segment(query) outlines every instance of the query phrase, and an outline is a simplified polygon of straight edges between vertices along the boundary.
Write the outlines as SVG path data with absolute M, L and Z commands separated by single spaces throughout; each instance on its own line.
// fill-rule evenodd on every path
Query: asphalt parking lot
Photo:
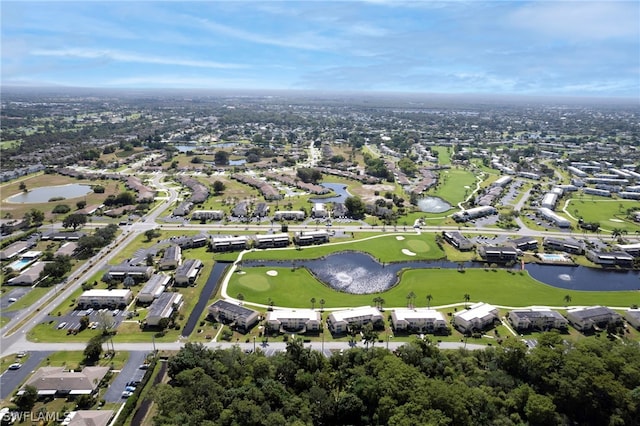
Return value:
M 108 316 L 115 321 L 114 328 L 117 328 L 122 321 L 126 318 L 126 311 L 121 310 L 115 315 L 113 315 L 114 310 L 105 309 L 103 310 L 80 310 L 76 309 L 65 315 L 57 316 L 48 315 L 45 322 L 53 321 L 52 327 L 57 330 L 61 323 L 66 323 L 60 329 L 69 330 L 78 329 L 80 325 L 80 320 L 83 316 L 88 315 L 91 323 L 98 323 L 95 328 L 101 328 L 99 323 L 103 322 L 103 315 Z
M 34 351 L 29 353 L 29 357 L 25 360 L 16 358 L 16 362 L 22 363 L 22 366 L 16 370 L 5 370 L 0 376 L 0 399 L 6 399 L 15 392 L 20 384 L 29 377 L 39 364 L 48 356 L 53 352 L 48 351 Z
M 146 371 L 138 367 L 145 362 L 148 351 L 134 351 L 129 353 L 129 357 L 127 362 L 120 372 L 116 376 L 104 396 L 106 402 L 123 402 L 122 393 L 125 389 L 127 382 L 134 381 L 141 381 Z

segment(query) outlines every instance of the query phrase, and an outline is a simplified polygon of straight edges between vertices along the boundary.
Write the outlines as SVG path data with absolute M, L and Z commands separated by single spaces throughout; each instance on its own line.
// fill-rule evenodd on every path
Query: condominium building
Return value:
M 364 306 L 345 310 L 334 311 L 327 317 L 327 324 L 330 331 L 336 334 L 346 333 L 351 327 L 361 327 L 369 323 L 378 323 L 383 321 L 384 319 L 379 310 L 370 306 Z

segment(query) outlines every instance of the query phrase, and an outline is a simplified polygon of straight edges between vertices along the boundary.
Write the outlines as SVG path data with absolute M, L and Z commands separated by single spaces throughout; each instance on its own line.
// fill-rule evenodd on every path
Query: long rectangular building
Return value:
M 519 331 L 530 330 L 534 330 L 547 331 L 551 329 L 566 329 L 568 325 L 568 321 L 559 313 L 548 308 L 531 308 L 527 309 L 518 309 L 510 311 L 508 315 L 509 320 L 515 329 Z
M 203 265 L 199 259 L 186 259 L 176 270 L 174 280 L 175 285 L 182 286 L 186 286 L 194 284 L 197 277 Z
M 286 233 L 278 233 L 280 234 L 258 235 L 254 235 L 255 247 L 261 249 L 266 248 L 287 247 L 290 243 L 289 235 Z
M 364 306 L 346 310 L 334 311 L 328 316 L 327 321 L 328 328 L 332 333 L 339 334 L 346 333 L 352 326 L 360 327 L 369 323 L 373 323 L 382 322 L 384 319 L 379 310 L 370 306 Z
M 219 252 L 242 250 L 246 250 L 249 246 L 249 237 L 242 235 L 240 236 L 219 236 L 211 238 L 211 244 L 214 252 Z
M 464 222 L 478 218 L 496 214 L 497 210 L 492 206 L 480 206 L 460 211 L 453 214 L 452 217 L 456 222 Z
M 169 318 L 180 309 L 183 303 L 183 298 L 182 294 L 175 292 L 165 292 L 152 302 L 148 309 L 148 313 L 145 321 L 147 326 L 157 326 L 163 318 Z
M 209 306 L 208 310 L 211 317 L 220 322 L 228 324 L 232 324 L 244 330 L 250 329 L 253 325 L 257 323 L 259 319 L 259 312 L 224 300 L 217 300 L 216 302 Z
M 91 307 L 122 308 L 126 307 L 133 299 L 133 293 L 127 289 L 114 289 L 110 290 L 106 289 L 93 289 L 86 291 L 77 299 L 77 303 L 80 308 Z
M 139 303 L 151 303 L 156 299 L 162 294 L 169 283 L 170 279 L 170 276 L 161 273 L 159 274 L 154 274 L 144 286 L 138 294 L 137 299 Z
M 571 325 L 580 331 L 587 331 L 597 327 L 603 328 L 612 323 L 619 323 L 622 319 L 621 315 L 607 307 L 599 306 L 593 306 L 591 307 L 587 307 L 571 309 L 567 311 L 567 319 Z
M 394 330 L 399 330 L 417 332 L 421 333 L 424 332 L 439 334 L 449 332 L 448 324 L 443 314 L 435 310 L 426 308 L 418 309 L 407 309 L 403 308 L 394 310 L 391 315 L 391 319 Z
M 321 323 L 321 316 L 320 312 L 310 309 L 278 309 L 267 312 L 267 316 L 266 320 L 268 325 L 272 330 L 289 331 L 295 331 L 301 333 L 309 331 L 315 331 L 319 330 Z
M 499 313 L 498 309 L 491 305 L 481 302 L 469 306 L 469 309 L 459 311 L 454 314 L 454 326 L 462 332 L 480 331 L 493 324 L 494 321 L 499 320 Z
M 571 226 L 571 222 L 563 217 L 557 214 L 548 208 L 542 207 L 538 209 L 538 214 L 547 220 L 553 223 L 560 228 L 568 228 Z

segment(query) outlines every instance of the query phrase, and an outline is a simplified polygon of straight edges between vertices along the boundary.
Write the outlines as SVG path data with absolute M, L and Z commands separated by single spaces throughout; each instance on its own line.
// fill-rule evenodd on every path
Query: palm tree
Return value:
M 428 310 L 430 307 L 430 303 L 433 298 L 434 297 L 430 294 L 429 293 L 426 297 L 428 304 Z
M 373 297 L 373 301 L 376 307 L 376 308 L 380 309 L 380 305 L 379 303 L 380 297 L 378 296 L 374 298 Z
M 311 307 L 312 311 L 315 307 L 316 300 L 315 297 L 313 297 L 310 299 L 311 305 L 312 303 L 312 309 Z
M 570 295 L 568 294 L 564 296 L 564 300 L 566 305 L 568 305 L 571 301 L 572 299 Z
M 319 303 L 321 307 L 321 311 L 325 310 L 324 309 L 325 301 L 324 299 L 320 299 Z
M 463 297 L 463 298 L 465 302 L 465 308 L 466 310 L 467 306 L 466 304 L 470 301 L 470 295 L 467 293 L 465 293 Z
M 380 307 L 380 308 L 378 309 L 383 310 L 383 306 L 385 303 L 385 299 L 381 297 L 380 297 L 378 302 Z
M 406 296 L 408 303 L 408 307 L 413 307 L 413 301 L 415 300 L 416 296 L 414 292 L 412 291 Z

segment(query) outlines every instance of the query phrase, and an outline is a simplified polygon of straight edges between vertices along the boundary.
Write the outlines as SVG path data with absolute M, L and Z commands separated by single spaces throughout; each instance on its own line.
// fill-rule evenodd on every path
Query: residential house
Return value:
M 223 300 L 217 300 L 216 302 L 209 306 L 209 315 L 217 321 L 227 324 L 231 324 L 241 329 L 246 330 L 250 329 L 253 325 L 257 323 L 259 319 L 259 312 L 230 302 Z
M 176 268 L 180 265 L 182 257 L 181 250 L 180 246 L 175 245 L 171 245 L 165 249 L 163 256 L 159 263 L 159 269 L 172 269 Z
M 294 240 L 295 244 L 302 246 L 314 244 L 320 244 L 329 242 L 329 233 L 325 230 L 318 230 L 316 231 L 302 231 L 294 233 Z
M 610 324 L 616 324 L 622 322 L 622 316 L 608 307 L 600 306 L 594 306 L 590 307 L 575 308 L 567 311 L 567 318 L 570 324 L 579 331 L 588 331 L 596 327 L 601 328 L 605 328 Z
M 176 286 L 186 286 L 194 284 L 197 277 L 203 265 L 201 261 L 197 259 L 186 259 L 176 270 L 174 278 L 174 282 Z
M 0 252 L 0 260 L 8 260 L 13 258 L 25 251 L 26 251 L 35 246 L 35 243 L 30 241 L 18 241 L 11 244 Z
M 92 289 L 84 292 L 78 297 L 77 302 L 79 308 L 82 309 L 90 307 L 97 308 L 125 308 L 133 299 L 133 294 L 131 290 L 125 289 L 114 289 L 110 290 L 106 289 Z
M 394 330 L 398 330 L 423 333 L 424 332 L 438 334 L 449 334 L 448 323 L 442 313 L 432 309 L 423 308 L 411 309 L 400 308 L 393 311 L 391 315 L 391 319 Z
M 290 243 L 289 237 L 287 233 L 278 233 L 280 234 L 257 235 L 253 237 L 255 242 L 254 246 L 259 249 L 270 248 L 283 247 L 287 247 Z
M 175 312 L 179 311 L 183 303 L 183 297 L 181 293 L 175 292 L 164 292 L 149 305 L 145 322 L 147 326 L 158 326 L 160 322 L 163 318 L 170 318 L 173 314 Z
M 605 266 L 614 266 L 629 267 L 633 266 L 634 257 L 626 252 L 622 251 L 605 252 L 592 250 L 586 250 L 586 257 L 593 262 L 600 265 Z
M 576 254 L 582 254 L 584 251 L 584 247 L 582 243 L 576 240 L 568 238 L 563 238 L 563 239 L 551 237 L 545 237 L 543 240 L 543 247 L 547 250 L 553 250 Z
M 483 260 L 489 263 L 507 263 L 517 261 L 518 253 L 516 249 L 512 247 L 498 246 L 480 246 L 478 250 L 479 254 Z
M 213 251 L 218 252 L 232 251 L 239 250 L 246 250 L 249 246 L 249 241 L 250 241 L 248 236 L 221 236 L 216 237 L 212 237 L 211 244 Z
M 454 247 L 460 251 L 468 251 L 473 249 L 474 245 L 469 239 L 463 236 L 460 232 L 454 231 L 443 231 L 442 235 L 445 240 Z
M 40 275 L 48 262 L 44 262 L 38 261 L 33 264 L 16 277 L 10 279 L 6 282 L 10 285 L 27 285 L 32 286 L 37 283 L 40 279 Z
M 314 204 L 311 211 L 311 217 L 314 218 L 324 218 L 328 217 L 328 211 L 327 211 L 325 203 L 314 203 Z
M 171 277 L 164 274 L 160 273 L 158 274 L 154 274 L 144 286 L 138 294 L 137 299 L 139 303 L 151 303 L 161 295 L 169 284 Z
M 526 251 L 537 250 L 538 246 L 538 242 L 535 238 L 531 237 L 521 237 L 519 238 L 511 239 L 508 243 L 517 249 L 522 251 Z
M 467 309 L 454 313 L 454 324 L 457 329 L 464 333 L 483 330 L 489 326 L 493 325 L 494 321 L 499 320 L 499 310 L 492 305 L 481 302 L 479 302 L 472 305 Z
M 67 426 L 108 426 L 114 414 L 114 410 L 80 410 L 76 411 L 71 411 L 66 417 L 62 425 Z M 66 419 L 70 419 L 68 423 L 66 423 Z
M 39 396 L 44 397 L 61 397 L 85 395 L 93 395 L 97 390 L 99 384 L 111 368 L 97 366 L 85 367 L 80 371 L 67 370 L 65 366 L 59 367 L 46 366 L 38 369 L 26 382 L 24 386 L 18 391 L 17 395 L 22 395 L 25 391 L 26 386 L 32 386 L 36 388 Z
M 261 202 L 256 205 L 252 214 L 253 217 L 262 218 L 266 217 L 268 214 L 270 209 L 268 205 L 263 202 Z
M 224 212 L 221 210 L 193 210 L 191 217 L 194 220 L 220 220 L 224 219 Z
M 274 220 L 276 221 L 287 220 L 296 220 L 300 221 L 305 219 L 306 215 L 304 211 L 276 211 L 274 214 Z
M 334 311 L 327 317 L 327 324 L 330 331 L 335 334 L 342 334 L 347 332 L 354 327 L 359 328 L 369 323 L 373 323 L 375 325 L 383 322 L 384 318 L 378 309 L 370 306 L 364 306 L 345 310 Z
M 624 316 L 628 323 L 638 330 L 640 330 L 640 309 L 636 308 L 632 308 L 634 309 L 627 309 L 624 314 Z
M 518 309 L 510 311 L 508 315 L 510 322 L 516 330 L 521 331 L 536 330 L 543 331 L 547 331 L 551 329 L 566 329 L 568 326 L 568 321 L 561 314 L 556 311 L 551 310 L 547 308 L 530 308 L 526 309 Z
M 154 268 L 150 266 L 141 266 L 131 265 L 127 263 L 123 263 L 121 264 L 112 266 L 108 269 L 107 274 L 113 279 L 120 280 L 124 280 L 128 276 L 139 282 L 139 281 L 148 280 L 154 272 Z
M 278 309 L 267 312 L 266 319 L 268 327 L 272 330 L 278 330 L 281 332 L 290 331 L 295 331 L 299 333 L 304 333 L 308 331 L 319 331 L 322 319 L 320 312 L 310 309 Z

